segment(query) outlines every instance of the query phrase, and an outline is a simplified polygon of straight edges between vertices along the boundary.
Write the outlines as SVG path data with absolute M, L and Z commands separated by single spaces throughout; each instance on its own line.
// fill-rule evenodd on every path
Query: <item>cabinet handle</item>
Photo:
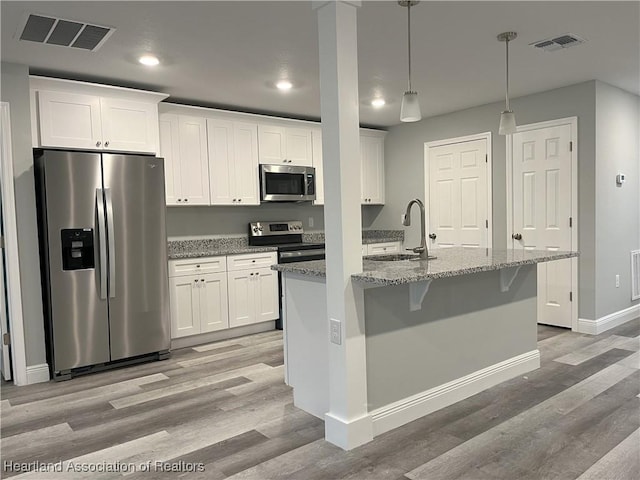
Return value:
M 235 197 L 232 201 L 235 202 L 236 202 L 236 201 Z
M 195 283 L 199 283 L 197 282 L 200 280 L 196 279 L 194 281 Z
M 197 268 L 200 268 L 200 265 L 196 265 Z
M 238 199 L 238 202 L 241 202 L 242 200 L 243 199 Z
M 184 199 L 185 202 L 188 202 L 188 199 Z
M 98 141 L 96 143 L 96 147 L 100 147 L 101 143 L 102 142 Z
M 109 145 L 109 141 L 106 141 L 105 143 L 105 147 L 108 147 Z
M 204 283 L 205 281 L 205 279 L 201 279 L 201 282 Z
M 256 262 L 255 258 L 253 261 L 252 259 L 252 263 L 255 263 Z

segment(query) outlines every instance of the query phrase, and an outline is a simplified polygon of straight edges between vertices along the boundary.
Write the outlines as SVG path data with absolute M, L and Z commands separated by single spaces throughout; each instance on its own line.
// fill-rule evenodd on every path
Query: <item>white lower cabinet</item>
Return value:
M 236 255 L 227 257 L 228 271 L 227 275 L 229 292 L 229 326 L 234 327 L 274 320 L 279 317 L 278 296 L 278 280 L 277 273 L 268 267 L 251 266 L 267 263 L 272 264 L 277 263 L 275 254 L 268 253 L 259 255 Z
M 210 273 L 208 274 L 197 274 L 174 277 L 170 278 L 170 294 L 172 329 L 172 338 L 176 338 L 228 328 L 229 322 L 228 314 L 227 283 L 226 273 Z
M 203 258 L 170 260 L 169 267 L 172 339 L 274 320 L 279 317 L 278 280 L 277 272 L 270 269 L 270 265 L 278 262 L 274 252 L 253 253 Z

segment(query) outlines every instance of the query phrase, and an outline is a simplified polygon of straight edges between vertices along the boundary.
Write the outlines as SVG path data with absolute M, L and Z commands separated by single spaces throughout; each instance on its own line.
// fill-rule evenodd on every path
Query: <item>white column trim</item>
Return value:
M 0 179 L 2 183 L 2 194 L 3 216 L 5 224 L 5 247 L 6 255 L 7 283 L 9 314 L 9 325 L 11 336 L 11 353 L 14 384 L 19 385 L 25 385 L 29 383 L 29 378 L 27 374 L 25 337 L 20 276 L 19 252 L 17 233 L 12 149 L 11 136 L 10 113 L 9 102 L 0 102 L 0 140 L 1 144 Z M 48 367 L 47 369 L 47 381 L 49 378 Z

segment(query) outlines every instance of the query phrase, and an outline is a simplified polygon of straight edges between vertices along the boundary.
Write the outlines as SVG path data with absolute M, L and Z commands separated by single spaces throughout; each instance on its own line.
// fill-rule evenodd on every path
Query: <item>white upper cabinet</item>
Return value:
M 210 170 L 210 196 L 212 205 L 259 205 L 258 166 L 258 149 L 257 124 L 210 118 L 207 121 L 207 129 Z
M 259 163 L 264 164 L 287 164 L 303 166 L 312 166 L 313 162 L 312 153 L 312 128 L 289 127 L 285 127 L 277 125 L 260 124 L 258 128 L 259 152 Z
M 360 141 L 361 173 L 361 195 L 362 204 L 368 205 L 377 204 L 381 205 L 385 203 L 384 184 L 384 140 L 383 136 L 377 135 L 371 135 L 367 133 L 361 133 Z
M 200 117 L 170 114 L 162 113 L 160 117 L 160 128 L 162 135 L 160 143 L 161 147 L 159 155 L 165 159 L 165 171 L 166 199 L 167 205 L 209 205 L 209 163 L 207 149 L 206 120 Z
M 312 134 L 313 167 L 315 168 L 315 176 L 316 198 L 313 205 L 324 205 L 324 195 L 323 172 L 322 140 L 322 129 L 313 129 Z
M 117 151 L 139 153 L 156 153 L 159 147 L 158 122 L 158 102 L 167 95 L 108 86 L 30 76 L 31 89 L 33 146 L 38 147 L 69 148 L 104 151 Z

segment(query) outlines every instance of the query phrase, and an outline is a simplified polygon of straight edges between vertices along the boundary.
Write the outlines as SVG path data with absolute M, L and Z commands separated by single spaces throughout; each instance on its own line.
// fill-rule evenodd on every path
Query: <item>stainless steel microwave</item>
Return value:
M 315 200 L 315 168 L 303 166 L 281 165 L 260 165 L 260 193 L 262 202 L 285 202 L 289 201 L 298 202 Z

